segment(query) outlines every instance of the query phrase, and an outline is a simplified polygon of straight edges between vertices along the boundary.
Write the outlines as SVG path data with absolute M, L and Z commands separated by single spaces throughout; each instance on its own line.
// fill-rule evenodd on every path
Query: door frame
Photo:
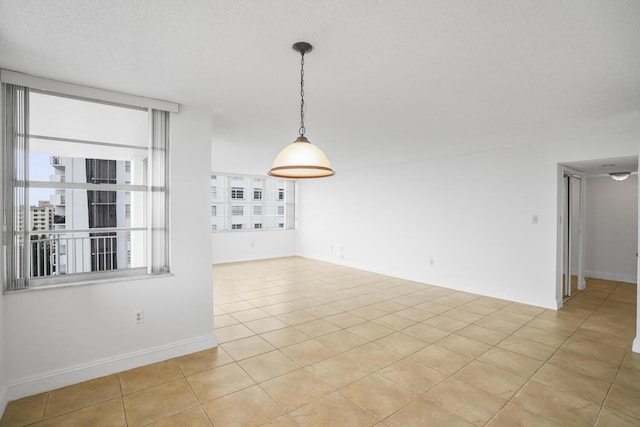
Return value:
M 564 179 L 565 175 L 569 175 L 577 177 L 581 179 L 580 192 L 580 208 L 579 223 L 580 231 L 578 235 L 578 245 L 580 253 L 578 260 L 578 290 L 584 290 L 586 286 L 584 275 L 584 259 L 585 257 L 583 232 L 585 228 L 586 188 L 586 174 L 581 171 L 574 169 L 562 164 L 558 164 L 557 183 L 557 233 L 556 270 L 557 274 L 556 283 L 556 304 L 558 309 L 563 306 L 563 291 L 562 282 L 563 266 L 565 261 L 564 256 L 564 202 L 563 198 L 564 192 Z M 571 281 L 571 273 L 569 270 L 569 276 L 567 280 Z

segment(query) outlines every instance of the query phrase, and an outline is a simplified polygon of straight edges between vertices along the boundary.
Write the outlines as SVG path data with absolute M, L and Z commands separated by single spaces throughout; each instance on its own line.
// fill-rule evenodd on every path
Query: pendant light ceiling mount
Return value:
M 293 49 L 303 55 L 312 51 L 313 47 L 310 43 L 304 42 L 297 42 L 292 45 Z
M 312 51 L 313 47 L 310 43 L 304 42 L 298 42 L 293 44 L 292 48 L 301 54 L 300 91 L 301 98 L 300 107 L 300 120 L 299 137 L 280 152 L 274 161 L 271 169 L 269 175 L 278 177 L 295 179 L 304 178 L 318 178 L 331 176 L 335 174 L 331 167 L 326 155 L 316 146 L 311 143 L 305 136 L 306 129 L 304 123 L 305 112 L 304 89 L 304 55 Z

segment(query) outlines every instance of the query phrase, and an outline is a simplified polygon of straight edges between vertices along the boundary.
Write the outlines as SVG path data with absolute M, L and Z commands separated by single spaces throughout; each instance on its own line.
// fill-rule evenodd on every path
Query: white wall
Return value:
M 421 282 L 555 308 L 555 252 L 547 246 L 555 243 L 555 204 L 543 204 L 537 186 L 555 187 L 555 164 L 539 165 L 539 153 L 527 147 L 463 155 L 450 158 L 429 159 L 384 167 L 384 174 L 372 170 L 340 171 L 332 179 L 301 183 L 298 253 L 304 256 L 344 264 L 362 269 Z M 539 224 L 532 224 L 532 214 L 539 215 Z
M 296 255 L 296 230 L 261 230 L 263 231 L 219 232 L 211 233 L 211 241 L 214 264 L 232 262 L 283 257 Z M 235 141 L 231 141 L 219 135 L 224 127 L 223 123 L 214 123 L 214 129 L 218 134 L 211 141 L 212 148 L 211 155 L 211 170 L 222 173 L 230 174 L 264 176 L 266 175 L 277 152 L 271 152 L 264 145 L 248 144 L 239 144 Z M 296 182 L 296 213 L 298 206 L 298 191 Z M 285 139 L 282 143 L 283 147 L 291 141 Z M 270 134 L 267 139 L 273 138 Z
M 264 230 L 262 231 L 243 231 L 213 232 L 211 240 L 212 244 L 213 264 L 232 262 L 283 257 L 292 256 L 296 255 L 296 230 Z
M 214 346 L 216 342 L 213 330 L 213 299 L 211 269 L 210 213 L 209 198 L 211 120 L 206 111 L 183 107 L 180 113 L 171 115 L 171 162 L 170 166 L 171 254 L 172 276 L 7 294 L 3 298 L 4 359 L 9 395 L 12 399 Z M 136 309 L 144 310 L 144 323 L 136 325 L 133 314 Z
M 4 322 L 0 327 L 0 418 L 2 417 L 8 401 L 8 397 L 6 387 L 5 375 L 4 360 L 5 345 L 4 344 Z M 4 293 L 0 292 L 0 320 L 3 320 L 3 294 Z M 4 271 L 4 265 L 2 265 L 2 261 L 0 261 L 0 271 Z
M 558 163 L 638 155 L 639 149 L 640 121 L 637 113 L 633 112 L 585 123 L 576 123 L 572 128 L 561 130 L 539 126 L 537 135 L 510 135 L 507 126 L 504 135 L 484 137 L 479 135 L 471 142 L 424 141 L 423 145 L 410 140 L 410 148 L 403 151 L 403 144 L 390 141 L 384 146 L 367 146 L 367 162 L 355 165 L 334 152 L 329 156 L 337 175 L 327 179 L 298 181 L 298 227 L 296 235 L 296 251 L 298 255 L 341 264 L 394 276 L 555 309 L 562 304 L 559 259 L 559 190 Z M 213 140 L 214 170 L 253 174 L 265 173 L 273 154 L 266 153 L 262 145 L 251 143 L 251 138 L 235 140 L 219 136 Z M 532 224 L 532 215 L 538 215 L 539 224 Z M 402 129 L 395 131 L 397 138 L 403 139 Z M 331 134 L 332 126 L 327 126 L 324 134 Z M 640 344 L 636 338 L 635 351 L 640 351 Z M 349 138 L 344 141 L 348 151 Z M 398 160 L 404 154 L 405 162 Z
M 637 297 L 636 306 L 637 313 L 636 326 L 636 336 L 633 342 L 632 347 L 632 351 L 640 354 L 640 292 L 637 292 L 636 288 L 636 299 Z M 637 196 L 638 200 L 638 205 L 637 208 L 639 213 L 640 211 L 640 185 Z M 640 261 L 637 267 L 637 276 L 635 277 L 640 277 Z M 640 153 L 640 138 L 638 138 L 638 150 Z M 639 225 L 638 238 L 640 242 L 640 227 Z
M 300 255 L 417 281 L 555 309 L 560 304 L 557 262 L 558 232 L 558 163 L 637 154 L 638 119 L 636 115 L 629 115 L 578 127 L 570 133 L 540 135 L 538 142 L 517 146 L 517 138 L 504 148 L 482 151 L 482 147 L 490 144 L 489 139 L 477 138 L 478 152 L 433 157 L 427 149 L 411 153 L 414 160 L 382 167 L 341 170 L 336 163 L 337 176 L 325 180 L 307 181 L 300 183 L 300 206 L 297 250 Z M 533 214 L 538 215 L 539 224 L 532 224 Z
M 637 262 L 636 253 L 638 249 L 638 177 L 634 174 L 624 181 L 616 182 L 608 176 L 587 177 L 585 247 L 585 273 L 589 277 L 628 282 L 637 283 Z

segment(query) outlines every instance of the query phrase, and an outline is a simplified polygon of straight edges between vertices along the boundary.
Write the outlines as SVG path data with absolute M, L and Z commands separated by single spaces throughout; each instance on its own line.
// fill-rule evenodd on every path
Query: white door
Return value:
M 563 193 L 562 197 L 563 203 L 562 213 L 563 237 L 562 290 L 562 296 L 565 299 L 571 296 L 578 290 L 584 288 L 584 283 L 582 263 L 583 258 L 582 254 L 583 194 L 584 190 L 583 185 L 583 179 L 581 175 L 569 170 L 565 170 L 562 183 Z

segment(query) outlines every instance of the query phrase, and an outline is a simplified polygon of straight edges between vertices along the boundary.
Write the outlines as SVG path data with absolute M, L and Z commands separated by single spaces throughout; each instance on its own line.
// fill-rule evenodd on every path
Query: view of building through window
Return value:
M 7 170 L 12 170 L 13 175 L 4 178 L 16 181 L 14 196 L 10 202 L 15 208 L 12 217 L 12 233 L 14 237 L 11 252 L 15 288 L 27 287 L 30 281 L 32 285 L 55 283 L 55 277 L 120 270 L 145 269 L 148 263 L 147 240 L 147 209 L 149 189 L 147 182 L 147 169 L 150 163 L 149 132 L 150 111 L 143 109 L 111 105 L 34 90 L 24 91 L 24 96 L 29 98 L 24 114 L 28 116 L 24 133 L 29 135 L 28 144 L 21 145 L 22 131 L 16 131 L 16 140 L 5 141 L 17 153 L 14 162 Z M 24 180 L 15 180 L 13 176 L 25 176 Z
M 260 178 L 247 176 L 211 174 L 212 231 L 241 230 L 260 230 L 295 229 L 295 202 L 294 181 L 266 177 Z
M 145 266 L 144 245 L 144 231 L 135 229 L 134 225 L 143 226 L 144 192 L 130 183 L 141 185 L 145 180 L 144 171 L 147 154 L 146 140 L 148 121 L 148 111 L 99 104 L 71 98 L 33 92 L 30 95 L 30 150 L 30 185 L 28 199 L 31 213 L 30 228 L 32 278 L 133 268 Z M 45 208 L 53 218 L 46 228 L 36 225 L 36 213 Z M 112 147 L 113 142 L 121 143 L 121 148 Z M 71 125 L 82 121 L 83 126 Z

